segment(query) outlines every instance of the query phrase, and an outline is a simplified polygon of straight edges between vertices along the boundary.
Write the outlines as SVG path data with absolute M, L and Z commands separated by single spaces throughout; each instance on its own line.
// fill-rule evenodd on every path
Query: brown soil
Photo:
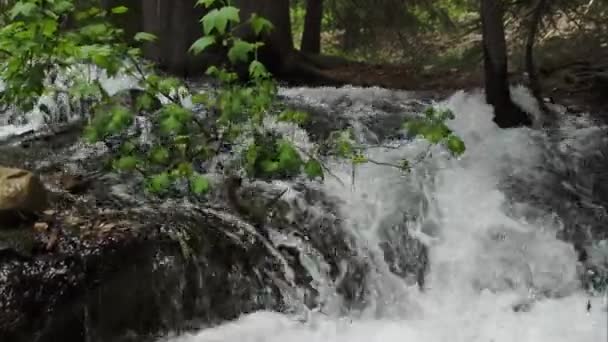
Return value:
M 345 85 L 361 86 L 365 87 L 374 86 L 392 89 L 415 90 L 430 90 L 440 93 L 447 93 L 461 89 L 471 89 L 483 87 L 483 77 L 481 65 L 476 69 L 468 70 L 453 69 L 449 70 L 425 71 L 416 70 L 406 65 L 401 65 L 354 63 L 350 63 L 324 70 L 323 74 Z M 544 72 L 541 63 L 541 82 L 543 86 L 543 96 L 568 107 L 575 111 L 608 111 L 608 59 L 601 56 L 596 56 L 592 59 L 586 56 L 574 61 L 564 61 L 562 66 Z M 511 79 L 512 83 L 525 83 L 522 72 L 511 72 Z

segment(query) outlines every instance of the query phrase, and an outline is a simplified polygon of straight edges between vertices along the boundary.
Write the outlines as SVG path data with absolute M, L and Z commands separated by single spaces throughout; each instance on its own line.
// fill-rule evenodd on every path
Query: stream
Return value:
M 301 270 L 286 262 L 283 271 L 286 280 L 305 272 L 316 299 L 311 300 L 302 288 L 284 280 L 278 285 L 286 307 L 282 312 L 261 309 L 220 324 L 198 323 L 198 330 L 169 332 L 157 341 L 170 342 L 322 342 L 420 341 L 431 342 L 542 342 L 596 342 L 608 340 L 608 301 L 605 291 L 589 291 L 581 279 L 592 265 L 596 273 L 608 271 L 608 215 L 608 172 L 608 128 L 587 114 L 571 115 L 562 110 L 557 128 L 543 130 L 524 128 L 501 130 L 492 122 L 492 108 L 485 104 L 482 93 L 460 91 L 438 102 L 417 93 L 376 88 L 281 88 L 280 94 L 286 102 L 319 111 L 319 122 L 334 121 L 352 127 L 359 142 L 368 146 L 369 158 L 379 163 L 398 164 L 404 158 L 414 160 L 421 155 L 426 155 L 407 175 L 393 167 L 369 163 L 352 168 L 351 164 L 329 158 L 324 161 L 330 172 L 322 183 L 299 179 L 292 182 L 278 181 L 263 186 L 287 190 L 284 196 L 293 209 L 305 206 L 310 220 L 332 217 L 348 237 L 356 257 L 328 261 L 328 253 L 312 243 L 310 238 L 269 226 L 270 250 L 295 249 Z M 424 140 L 407 138 L 396 127 L 407 117 L 429 103 L 452 110 L 456 117 L 447 124 L 466 143 L 466 154 L 455 159 L 441 146 L 429 146 Z M 315 139 L 293 126 L 276 124 L 276 129 L 293 138 L 299 146 L 308 147 Z M 538 115 L 533 99 L 524 88 L 514 87 L 513 99 L 530 113 Z M 39 127 L 42 123 L 34 113 L 28 126 L 6 124 L 0 127 L 0 137 Z M 362 275 L 345 298 L 344 280 L 355 262 L 364 265 Z M 303 188 L 319 193 L 334 206 L 331 210 L 319 202 L 306 200 Z M 589 258 L 582 263 L 573 242 L 582 246 Z M 331 264 L 339 265 L 341 274 L 332 275 Z

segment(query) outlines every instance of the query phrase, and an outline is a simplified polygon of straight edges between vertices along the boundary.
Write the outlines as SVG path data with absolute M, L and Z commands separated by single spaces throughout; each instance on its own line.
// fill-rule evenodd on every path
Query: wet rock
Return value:
M 422 242 L 411 235 L 405 225 L 396 225 L 383 229 L 380 233 L 381 242 L 380 246 L 384 254 L 385 259 L 391 272 L 403 278 L 410 284 L 416 284 L 423 289 L 425 284 L 424 280 L 425 275 L 428 270 L 429 261 L 427 248 Z
M 12 168 L 0 167 L 0 227 L 14 224 L 22 217 L 40 212 L 48 207 L 48 197 L 46 189 L 38 177 L 32 173 L 25 170 Z
M 53 252 L 45 250 L 46 239 L 43 234 L 35 235 L 31 257 L 25 259 L 7 254 L 0 262 L 0 340 L 5 341 L 132 341 L 146 340 L 158 333 L 188 329 L 187 322 L 196 321 L 215 323 L 236 318 L 243 313 L 259 310 L 282 310 L 283 306 L 279 289 L 273 285 L 273 279 L 283 279 L 282 265 L 262 243 L 237 224 L 220 215 L 205 211 L 194 210 L 176 213 L 160 208 L 124 214 L 122 219 L 130 218 L 132 227 L 137 226 L 137 222 L 145 222 L 144 226 L 131 230 L 117 229 L 109 232 L 84 235 L 56 227 L 48 228 L 60 231 Z
M 301 265 L 302 253 L 310 249 L 319 252 L 321 260 L 316 263 L 325 264 L 328 268 L 323 276 L 335 284 L 336 293 L 341 296 L 344 302 L 344 310 L 351 308 L 361 308 L 364 304 L 367 297 L 366 279 L 369 272 L 369 260 L 359 254 L 359 248 L 355 242 L 355 238 L 347 231 L 343 229 L 341 220 L 336 213 L 335 202 L 321 191 L 297 183 L 287 189 L 276 187 L 269 183 L 259 181 L 251 183 L 243 183 L 239 192 L 243 198 L 255 199 L 256 204 L 263 202 L 269 204 L 262 212 L 266 215 L 262 229 L 266 231 L 275 230 L 283 237 L 275 242 L 276 247 L 287 253 L 287 257 L 294 261 L 293 266 L 299 273 L 296 285 L 311 293 L 317 292 L 310 284 L 308 274 L 311 270 L 305 268 Z M 309 304 L 322 298 L 307 299 Z M 315 265 L 322 270 L 324 265 Z M 299 248 L 290 248 L 295 244 Z

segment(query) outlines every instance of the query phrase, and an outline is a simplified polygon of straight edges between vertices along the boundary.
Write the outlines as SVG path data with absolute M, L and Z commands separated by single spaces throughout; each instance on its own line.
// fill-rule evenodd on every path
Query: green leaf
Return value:
M 67 0 L 63 0 L 65 1 L 57 1 L 54 3 L 52 11 L 56 14 L 60 15 L 65 13 L 74 9 L 73 1 Z
M 100 132 L 98 131 L 100 130 L 95 127 L 91 126 L 87 126 L 84 130 L 83 134 L 86 141 L 90 143 L 94 143 L 100 140 L 101 136 Z
M 416 119 L 407 122 L 404 124 L 404 128 L 407 129 L 409 135 L 414 136 L 420 135 L 425 128 L 428 124 L 425 120 Z
M 137 97 L 136 102 L 136 108 L 138 111 L 143 110 L 149 110 L 152 106 L 154 104 L 154 100 L 152 96 L 148 93 L 144 93 Z
M 202 18 L 201 21 L 203 23 L 203 27 L 205 36 L 208 36 L 215 29 L 221 34 L 225 34 L 227 26 L 229 22 L 237 23 L 240 21 L 239 16 L 239 11 L 237 8 L 230 6 L 226 6 L 219 9 L 213 9 Z
M 284 140 L 279 143 L 278 150 L 278 160 L 281 171 L 285 171 L 290 174 L 294 174 L 298 173 L 302 165 L 302 161 L 300 156 L 296 149 L 290 142 Z
M 162 173 L 152 176 L 148 181 L 148 188 L 151 192 L 155 193 L 159 193 L 167 190 L 171 184 L 171 178 L 169 174 L 165 172 L 166 173 Z
M 207 93 L 197 93 L 199 94 L 194 94 L 192 97 L 192 102 L 195 104 L 205 104 L 203 105 L 211 106 L 213 101 Z
M 257 60 L 253 60 L 250 64 L 249 69 L 249 73 L 252 78 L 264 78 L 270 76 L 269 72 L 267 70 L 263 64 Z
M 324 177 L 323 169 L 321 164 L 318 160 L 314 159 L 309 159 L 307 163 L 306 163 L 304 167 L 304 171 L 309 178 L 312 179 L 319 177 L 319 178 L 323 179 Z
M 216 25 L 217 16 L 219 12 L 218 9 L 213 9 L 202 18 L 201 21 L 203 25 L 203 31 L 205 36 L 210 35 L 212 31 L 216 28 L 217 23 Z
M 181 162 L 174 171 L 176 175 L 178 175 L 182 177 L 187 177 L 191 176 L 194 172 L 192 164 L 189 162 Z
M 177 104 L 171 103 L 172 104 L 165 105 L 162 109 L 161 113 L 163 117 L 173 117 L 177 120 L 184 123 L 192 118 L 193 113 L 189 110 Z
M 446 141 L 446 145 L 449 150 L 455 155 L 461 155 L 465 152 L 466 148 L 464 142 L 457 136 L 452 134 L 447 137 Z
M 129 154 L 136 150 L 136 145 L 134 142 L 130 141 L 127 141 L 121 145 L 120 148 L 121 153 L 125 154 Z
M 169 150 L 163 147 L 156 147 L 151 151 L 150 156 L 150 160 L 155 163 L 158 164 L 163 164 L 167 163 L 170 157 L 170 155 Z
M 89 37 L 97 37 L 102 36 L 108 33 L 109 27 L 107 24 L 103 23 L 97 23 L 93 24 L 87 25 L 80 28 L 80 32 L 84 35 L 88 36 Z M 99 51 L 102 47 L 98 45 L 92 45 L 91 48 L 95 48 Z
M 292 110 L 285 110 L 279 114 L 279 121 L 287 122 L 291 122 L 296 124 L 301 125 L 307 122 L 308 118 L 309 118 L 308 113 L 302 111 Z
M 220 71 L 218 70 L 220 69 L 216 67 L 218 66 L 211 66 L 206 70 L 205 74 L 211 76 L 217 76 Z
M 131 171 L 135 169 L 136 169 L 137 165 L 138 165 L 139 161 L 136 157 L 132 156 L 124 156 L 114 161 L 113 166 L 115 169 L 123 171 Z
M 258 152 L 258 146 L 254 143 L 249 146 L 245 152 L 245 167 L 247 172 L 252 176 L 255 172 L 256 165 L 259 153 Z
M 258 15 L 254 13 L 251 17 L 251 25 L 253 30 L 256 35 L 256 36 L 261 34 L 259 33 L 269 33 L 274 27 L 271 22 L 264 18 L 259 16 Z
M 199 6 L 202 5 L 206 8 L 207 8 L 213 5 L 216 1 L 217 0 L 197 0 L 195 6 Z
M 125 107 L 121 106 L 115 106 L 110 110 L 110 114 L 109 121 L 105 127 L 106 131 L 111 134 L 115 134 L 121 131 L 131 124 L 133 119 L 133 115 L 129 109 Z
M 166 94 L 170 93 L 173 90 L 178 88 L 182 85 L 181 81 L 177 78 L 173 77 L 168 77 L 160 79 L 157 85 L 160 92 Z M 177 106 L 179 105 L 173 104 L 170 105 L 173 106 Z
M 239 12 L 241 11 L 237 8 L 232 6 L 225 6 L 220 9 L 219 12 L 218 16 L 224 18 L 229 22 L 235 23 L 239 23 L 240 21 Z
M 111 11 L 114 14 L 123 14 L 128 12 L 128 8 L 125 6 L 119 6 L 112 8 Z
M 345 131 L 337 132 L 337 136 L 334 141 L 334 149 L 336 154 L 341 157 L 346 158 L 351 157 L 355 149 L 353 143 L 354 143 L 351 137 L 350 131 L 346 130 Z
M 181 131 L 183 127 L 183 123 L 174 116 L 169 116 L 161 121 L 160 125 L 163 132 L 168 134 L 177 133 Z
M 255 45 L 239 39 L 236 39 L 233 44 L 233 45 L 228 52 L 228 57 L 230 61 L 234 64 L 240 61 L 247 62 L 249 58 L 249 54 L 255 47 Z
M 201 53 L 203 51 L 208 47 L 214 44 L 216 40 L 214 36 L 204 36 L 195 41 L 191 46 L 189 50 L 191 52 L 192 52 L 197 55 Z
M 139 32 L 134 36 L 134 40 L 140 42 L 152 42 L 156 40 L 157 40 L 157 36 L 156 36 L 153 34 L 145 32 Z
M 210 183 L 207 177 L 204 176 L 196 173 L 190 177 L 190 187 L 192 192 L 196 194 L 203 194 L 208 192 L 210 188 Z
M 277 172 L 280 168 L 280 163 L 275 161 L 269 160 L 264 160 L 260 162 L 260 166 L 262 171 L 267 174 L 272 174 Z
M 436 123 L 438 124 L 433 124 L 426 127 L 422 133 L 425 139 L 429 140 L 430 142 L 434 144 L 438 143 L 449 135 L 451 132 L 445 124 L 441 123 Z
M 366 163 L 368 160 L 363 154 L 359 153 L 358 153 L 354 155 L 353 155 L 351 159 L 353 164 L 357 165 Z
M 33 11 L 37 9 L 37 5 L 33 2 L 29 2 L 19 1 L 15 3 L 15 5 L 11 8 L 10 13 L 10 18 L 14 20 L 17 16 L 22 15 L 27 17 L 33 13 Z

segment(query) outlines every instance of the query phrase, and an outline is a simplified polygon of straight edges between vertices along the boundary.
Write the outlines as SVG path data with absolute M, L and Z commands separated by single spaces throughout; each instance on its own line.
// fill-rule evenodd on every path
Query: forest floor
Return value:
M 574 111 L 597 111 L 608 112 L 608 45 L 603 37 L 585 37 L 581 38 L 558 39 L 538 47 L 535 52 L 540 80 L 543 87 L 543 97 L 567 106 Z M 459 89 L 473 89 L 483 87 L 483 65 L 479 58 L 467 61 L 460 61 L 459 67 L 449 65 L 433 64 L 422 67 L 404 64 L 378 64 L 362 62 L 351 62 L 322 71 L 331 78 L 355 86 L 375 86 L 394 89 L 413 90 L 429 90 L 446 94 Z M 510 77 L 513 84 L 526 84 L 524 68 L 520 63 L 511 63 Z M 523 60 L 521 54 L 515 53 L 511 57 L 512 61 Z

